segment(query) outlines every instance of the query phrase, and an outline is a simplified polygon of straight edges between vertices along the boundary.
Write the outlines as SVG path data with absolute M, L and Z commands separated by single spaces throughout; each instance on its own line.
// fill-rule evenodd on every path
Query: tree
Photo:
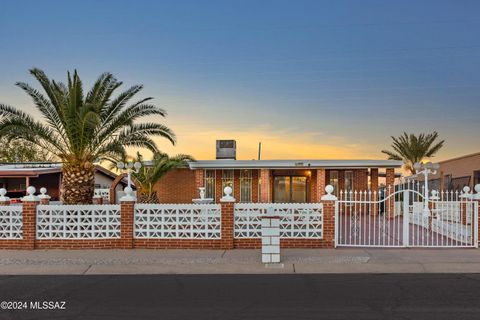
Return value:
M 391 137 L 393 141 L 392 145 L 393 151 L 383 150 L 381 152 L 388 155 L 388 159 L 393 160 L 401 160 L 404 162 L 404 166 L 406 170 L 410 171 L 411 175 L 417 173 L 413 166 L 417 162 L 421 162 L 423 159 L 432 157 L 443 147 L 445 140 L 437 141 L 438 137 L 438 133 L 435 131 L 432 133 L 426 134 L 422 133 L 418 135 L 412 134 L 408 134 L 405 132 L 400 137 Z
M 91 203 L 94 191 L 94 162 L 114 159 L 125 155 L 125 147 L 130 146 L 146 148 L 155 153 L 158 149 L 151 136 L 163 137 L 175 144 L 175 137 L 172 131 L 161 123 L 149 122 L 136 123 L 141 117 L 158 115 L 162 117 L 166 116 L 166 111 L 149 103 L 151 96 L 129 104 L 129 101 L 142 90 L 143 85 L 135 85 L 113 97 L 113 95 L 122 84 L 110 72 L 100 75 L 89 92 L 84 94 L 83 84 L 76 70 L 72 76 L 68 71 L 66 84 L 49 79 L 43 71 L 35 68 L 29 71 L 40 84 L 46 96 L 26 83 L 20 82 L 15 84 L 25 91 L 33 100 L 35 106 L 42 116 L 43 121 L 38 121 L 22 111 L 11 106 L 0 104 L 0 136 L 10 139 L 16 139 L 29 142 L 52 154 L 62 162 L 62 200 L 68 204 Z
M 158 151 L 153 154 L 153 159 L 148 163 L 144 161 L 143 157 L 139 152 L 135 160 L 144 164 L 137 173 L 132 174 L 138 184 L 137 186 L 137 191 L 140 195 L 139 202 L 158 202 L 157 196 L 153 189 L 154 186 L 162 176 L 171 170 L 182 167 L 185 167 L 188 163 L 188 161 L 195 161 L 191 155 L 179 154 L 172 157 L 165 153 Z
M 51 162 L 55 160 L 47 151 L 30 142 L 15 139 L 10 141 L 4 138 L 0 138 L 0 162 L 6 163 L 29 162 Z

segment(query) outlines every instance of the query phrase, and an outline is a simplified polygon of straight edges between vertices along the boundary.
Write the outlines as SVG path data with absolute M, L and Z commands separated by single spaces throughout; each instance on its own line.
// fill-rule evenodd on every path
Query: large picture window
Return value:
M 234 170 L 222 170 L 222 179 L 221 177 L 222 185 L 222 194 L 225 195 L 223 190 L 226 186 L 230 186 L 232 189 L 232 197 L 234 193 Z
M 251 202 L 252 200 L 252 174 L 251 170 L 241 170 L 240 173 L 240 202 Z
M 215 170 L 205 170 L 204 178 L 205 182 L 204 184 L 205 186 L 205 194 L 206 198 L 210 198 L 215 199 L 215 179 L 216 177 Z

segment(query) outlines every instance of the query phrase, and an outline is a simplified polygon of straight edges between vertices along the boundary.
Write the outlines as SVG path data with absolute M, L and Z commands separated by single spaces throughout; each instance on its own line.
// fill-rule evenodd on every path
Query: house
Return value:
M 10 163 L 6 164 L 0 164 L 0 187 L 7 189 L 9 198 L 22 198 L 26 193 L 27 186 L 34 186 L 38 190 L 42 187 L 46 188 L 53 201 L 58 201 L 60 198 L 61 183 L 62 175 L 61 171 L 62 167 L 62 163 Z M 95 171 L 95 189 L 100 190 L 108 190 L 118 175 L 96 164 Z M 128 182 L 123 181 L 117 186 L 117 190 L 121 191 Z
M 214 202 L 218 202 L 223 195 L 223 188 L 230 185 L 233 190 L 233 196 L 240 202 L 270 202 L 281 203 L 318 202 L 327 184 L 333 185 L 337 194 L 341 190 L 368 190 L 377 191 L 379 187 L 379 181 L 384 181 L 388 184 L 394 184 L 395 176 L 395 169 L 401 168 L 403 162 L 391 160 L 323 160 L 319 159 L 297 160 L 236 160 L 236 142 L 232 140 L 219 140 L 217 144 L 216 160 L 201 160 L 188 163 L 188 167 L 173 170 L 164 175 L 153 187 L 161 203 L 187 203 L 199 197 L 199 187 L 205 187 L 205 198 L 212 198 Z
M 431 188 L 439 190 L 460 190 L 465 186 L 469 186 L 472 190 L 475 185 L 480 183 L 480 152 L 478 152 L 438 162 L 440 166 L 436 174 L 430 176 L 429 183 L 432 187 Z

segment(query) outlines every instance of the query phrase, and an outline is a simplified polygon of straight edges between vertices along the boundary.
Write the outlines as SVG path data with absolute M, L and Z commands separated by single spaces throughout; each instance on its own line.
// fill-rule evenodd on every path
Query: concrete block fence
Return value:
M 126 196 L 120 199 L 120 205 L 103 204 L 83 205 L 59 205 L 49 204 L 49 198 L 44 187 L 40 189 L 41 195 L 35 195 L 36 191 L 34 187 L 29 187 L 20 205 L 11 204 L 4 189 L 0 189 L 0 249 L 93 249 L 172 248 L 211 249 L 262 248 L 262 218 L 267 209 L 272 210 L 278 218 L 281 231 L 280 244 L 282 248 L 314 247 L 334 248 L 334 230 L 335 204 L 334 200 L 323 200 L 314 204 L 240 204 L 226 191 L 219 204 L 137 204 L 134 196 L 126 190 Z

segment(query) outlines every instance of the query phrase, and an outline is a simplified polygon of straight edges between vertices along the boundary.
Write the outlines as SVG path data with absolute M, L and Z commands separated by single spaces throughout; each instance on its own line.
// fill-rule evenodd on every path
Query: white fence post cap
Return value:
M 328 185 L 325 188 L 325 192 L 326 190 L 327 194 L 322 196 L 321 199 L 322 200 L 338 200 L 336 196 L 331 193 L 334 191 L 334 187 L 332 185 Z
M 27 201 L 38 201 L 40 200 L 39 197 L 34 195 L 36 191 L 36 188 L 33 186 L 29 186 L 26 191 L 27 193 L 27 195 L 22 198 L 22 202 Z
M 219 200 L 222 202 L 234 202 L 236 201 L 234 197 L 231 196 L 233 190 L 230 186 L 226 186 L 224 189 L 224 193 L 225 195 Z
M 121 197 L 120 200 L 120 201 L 129 202 L 135 202 L 137 197 L 133 196 L 133 189 L 130 187 L 126 187 L 125 189 L 124 187 L 125 196 Z

